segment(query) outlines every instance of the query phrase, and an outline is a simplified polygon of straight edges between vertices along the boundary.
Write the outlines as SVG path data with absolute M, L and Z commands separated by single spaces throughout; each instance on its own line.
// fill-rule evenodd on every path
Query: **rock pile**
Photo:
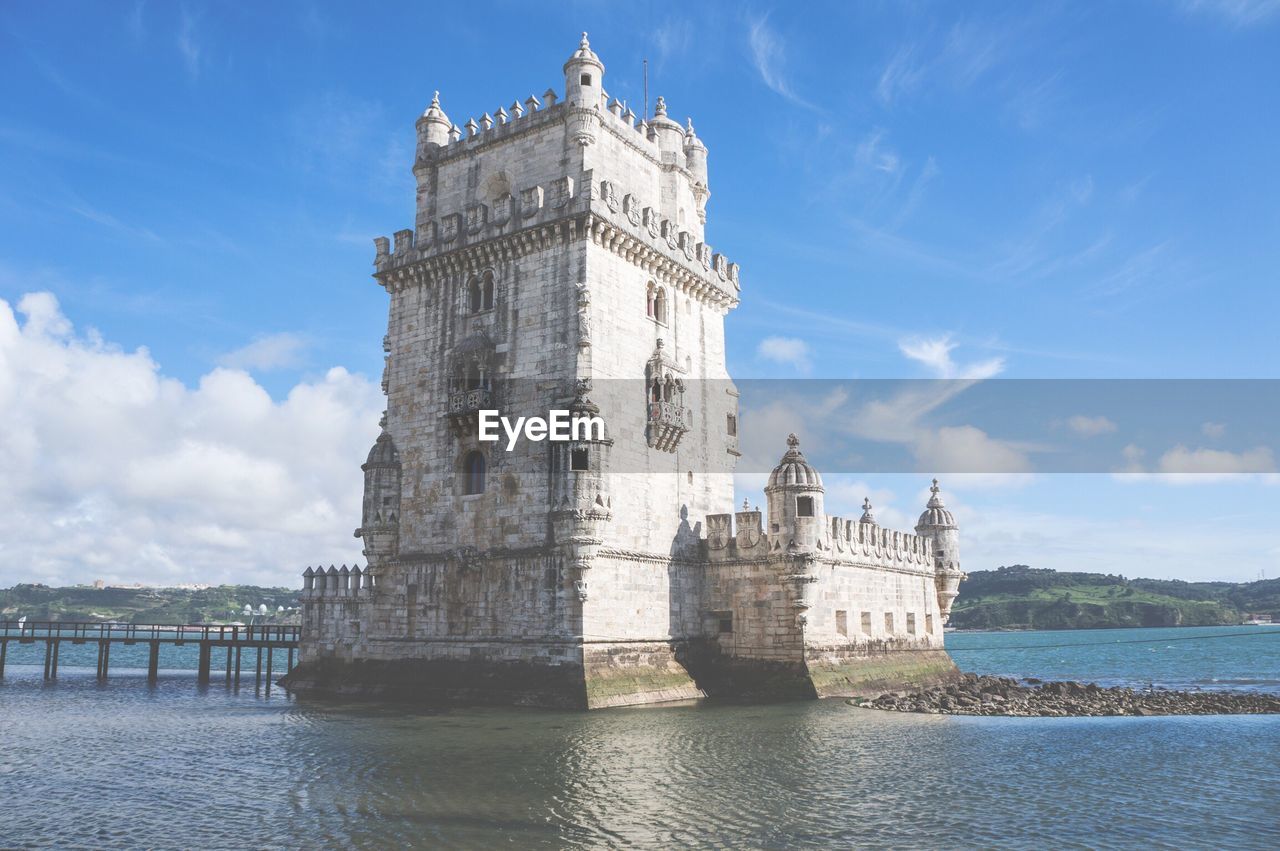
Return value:
M 960 681 L 942 687 L 902 694 L 884 694 L 874 699 L 859 698 L 849 701 L 854 705 L 886 710 L 938 714 L 998 716 L 1144 716 L 1167 715 L 1254 714 L 1280 714 L 1280 697 L 1253 693 L 1213 691 L 1180 691 L 1156 688 L 1138 690 L 1120 687 L 1105 688 L 1098 685 L 1073 682 L 1044 682 L 1034 679 L 1020 681 L 1009 678 L 966 674 Z

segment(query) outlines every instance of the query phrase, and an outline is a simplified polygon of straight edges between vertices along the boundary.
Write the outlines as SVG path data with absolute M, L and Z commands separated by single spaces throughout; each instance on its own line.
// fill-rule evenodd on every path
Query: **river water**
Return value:
M 1136 718 L 972 718 L 897 714 L 854 708 L 839 700 L 752 707 L 696 705 L 576 713 L 532 710 L 471 709 L 431 713 L 378 704 L 306 700 L 253 688 L 252 669 L 240 688 L 195 683 L 193 647 L 168 651 L 156 686 L 145 683 L 145 650 L 133 661 L 123 647 L 113 651 L 111 680 L 97 683 L 91 649 L 64 647 L 58 681 L 42 683 L 39 647 L 12 645 L 0 696 L 0 847 L 171 848 L 463 847 L 486 848 L 704 847 L 713 848 L 873 847 L 1156 848 L 1276 847 L 1280 836 L 1280 716 Z M 1131 683 L 1280 690 L 1280 630 L 1217 627 L 1197 629 L 954 634 L 947 637 L 961 668 L 986 673 Z

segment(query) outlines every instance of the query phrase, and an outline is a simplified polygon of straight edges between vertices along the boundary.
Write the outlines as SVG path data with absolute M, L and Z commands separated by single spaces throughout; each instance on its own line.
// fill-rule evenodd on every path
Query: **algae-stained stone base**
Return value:
M 889 691 L 921 688 L 957 680 L 962 675 L 947 652 L 943 650 L 909 651 L 904 650 L 856 656 L 833 660 L 826 656 L 808 662 L 809 676 L 817 696 L 824 697 L 877 695 Z

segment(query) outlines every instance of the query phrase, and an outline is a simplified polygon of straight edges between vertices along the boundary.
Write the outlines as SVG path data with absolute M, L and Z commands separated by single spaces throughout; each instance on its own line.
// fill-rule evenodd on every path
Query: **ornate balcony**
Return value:
M 448 412 L 451 416 L 457 414 L 470 414 L 480 410 L 492 408 L 492 391 L 488 388 L 477 388 L 466 390 L 459 390 L 451 392 L 449 397 Z
M 692 415 L 689 409 L 674 402 L 660 401 L 650 401 L 648 407 L 648 442 L 650 446 L 668 452 L 674 452 L 684 434 L 692 428 Z

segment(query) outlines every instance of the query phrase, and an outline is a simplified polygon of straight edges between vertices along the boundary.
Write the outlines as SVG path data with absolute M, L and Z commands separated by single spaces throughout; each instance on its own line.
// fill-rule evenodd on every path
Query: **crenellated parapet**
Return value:
M 824 563 L 856 565 L 932 575 L 934 571 L 934 553 L 931 541 L 925 537 L 839 517 L 828 517 L 828 525 L 809 554 Z M 757 560 L 796 554 L 784 535 L 764 531 L 762 512 L 744 510 L 733 514 L 708 515 L 706 519 L 706 542 L 709 559 L 712 563 Z
M 628 259 L 673 288 L 726 310 L 737 304 L 741 287 L 738 265 L 657 212 L 657 203 L 608 180 L 595 180 L 592 169 L 576 175 L 566 175 L 544 184 L 516 187 L 491 203 L 476 202 L 422 221 L 418 230 L 402 229 L 391 238 L 375 238 L 375 278 L 389 290 L 395 282 L 424 273 L 433 274 L 471 271 L 492 263 L 542 249 L 553 240 L 586 236 L 596 244 Z
M 349 567 L 344 564 L 340 568 L 330 565 L 327 569 L 322 566 L 316 568 L 308 567 L 303 574 L 303 587 L 301 596 L 305 602 L 317 602 L 371 598 L 377 585 L 375 574 L 357 565 Z

